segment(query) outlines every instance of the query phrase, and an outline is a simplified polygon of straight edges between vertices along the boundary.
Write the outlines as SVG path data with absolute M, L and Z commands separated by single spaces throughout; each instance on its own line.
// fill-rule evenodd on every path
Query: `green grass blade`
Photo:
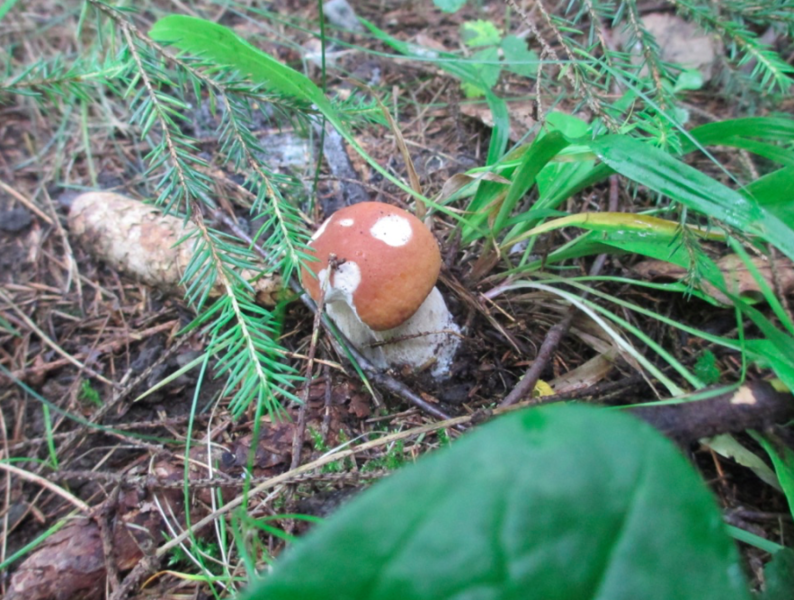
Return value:
M 770 440 L 763 436 L 754 432 L 750 432 L 752 436 L 763 448 L 770 458 L 775 469 L 776 474 L 781 487 L 787 499 L 791 514 L 794 515 L 794 451 L 785 446 L 781 446 L 778 451 Z
M 789 141 L 794 139 L 794 120 L 778 117 L 750 117 L 709 123 L 692 129 L 689 133 L 697 142 L 703 145 L 734 145 L 737 139 L 744 138 L 758 138 L 777 141 Z M 696 148 L 694 143 L 686 137 L 682 142 L 682 148 L 686 153 Z
M 535 183 L 537 177 L 541 170 L 562 150 L 571 144 L 561 133 L 554 131 L 535 141 L 522 158 L 521 162 L 515 172 L 509 189 L 504 201 L 501 206 L 493 226 L 493 236 L 498 235 L 519 202 Z
M 794 224 L 794 167 L 788 166 L 767 174 L 744 187 L 741 191 L 753 199 L 785 223 Z
M 6 15 L 14 6 L 18 0 L 5 0 L 1 6 L 0 4 L 0 23 Z
M 686 206 L 725 223 L 735 229 L 759 236 L 777 247 L 790 258 L 794 259 L 794 231 L 770 211 L 748 198 L 664 152 L 638 140 L 619 135 L 609 135 L 591 143 L 591 147 L 605 163 L 622 175 Z

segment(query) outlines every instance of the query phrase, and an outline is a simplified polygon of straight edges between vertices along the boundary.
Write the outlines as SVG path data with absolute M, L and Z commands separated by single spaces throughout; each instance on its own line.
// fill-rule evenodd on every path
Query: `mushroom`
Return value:
M 445 378 L 460 342 L 459 331 L 441 294 L 435 286 L 440 271 L 441 259 L 438 245 L 433 235 L 418 218 L 399 208 L 379 202 L 363 202 L 341 209 L 325 221 L 311 239 L 308 252 L 318 260 L 307 263 L 301 274 L 304 287 L 315 301 L 319 302 L 321 289 L 325 288 L 326 312 L 352 344 L 377 367 L 403 366 L 418 369 L 432 365 L 431 374 L 438 379 Z M 338 260 L 329 268 L 331 254 Z

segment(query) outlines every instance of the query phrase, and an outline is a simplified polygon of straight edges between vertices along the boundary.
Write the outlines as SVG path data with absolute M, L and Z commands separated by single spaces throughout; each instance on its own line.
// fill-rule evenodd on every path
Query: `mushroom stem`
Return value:
M 328 302 L 326 306 L 327 313 L 352 344 L 377 367 L 384 369 L 397 364 L 419 370 L 432 364 L 431 375 L 437 379 L 443 379 L 449 376 L 449 370 L 460 343 L 460 329 L 453 319 L 439 290 L 434 286 L 430 293 L 413 316 L 399 326 L 382 331 L 375 331 L 362 322 L 348 303 L 341 299 Z

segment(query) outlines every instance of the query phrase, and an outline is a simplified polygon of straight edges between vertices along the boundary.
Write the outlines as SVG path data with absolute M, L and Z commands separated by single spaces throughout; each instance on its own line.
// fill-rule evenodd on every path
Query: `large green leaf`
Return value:
M 764 570 L 765 580 L 765 589 L 763 593 L 759 595 L 759 600 L 790 600 L 794 586 L 794 550 L 787 548 L 774 553 L 772 560 L 766 566 Z
M 769 210 L 694 168 L 683 163 L 661 150 L 639 140 L 619 135 L 608 135 L 591 143 L 591 147 L 602 160 L 617 172 L 640 184 L 741 231 L 758 236 L 775 245 L 790 258 L 794 259 L 794 230 Z
M 735 600 L 748 598 L 736 549 L 726 533 L 717 506 L 692 468 L 667 439 L 629 415 L 582 406 L 556 406 L 513 413 L 486 425 L 461 440 L 378 483 L 289 550 L 268 576 L 244 597 L 273 600 L 344 599 L 348 600 L 543 599 Z

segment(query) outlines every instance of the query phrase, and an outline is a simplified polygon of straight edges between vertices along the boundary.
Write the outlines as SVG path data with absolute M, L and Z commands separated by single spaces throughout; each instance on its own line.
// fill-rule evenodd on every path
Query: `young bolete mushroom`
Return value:
M 446 376 L 460 341 L 459 330 L 435 284 L 440 271 L 441 259 L 438 245 L 432 234 L 418 218 L 399 208 L 379 202 L 363 202 L 341 209 L 324 222 L 310 240 L 310 253 L 318 260 L 307 263 L 301 274 L 304 287 L 315 301 L 319 301 L 321 290 L 325 285 L 326 311 L 346 337 L 377 367 L 406 366 L 416 369 L 432 364 L 431 375 L 440 379 Z M 336 267 L 329 267 L 329 255 L 336 255 Z

